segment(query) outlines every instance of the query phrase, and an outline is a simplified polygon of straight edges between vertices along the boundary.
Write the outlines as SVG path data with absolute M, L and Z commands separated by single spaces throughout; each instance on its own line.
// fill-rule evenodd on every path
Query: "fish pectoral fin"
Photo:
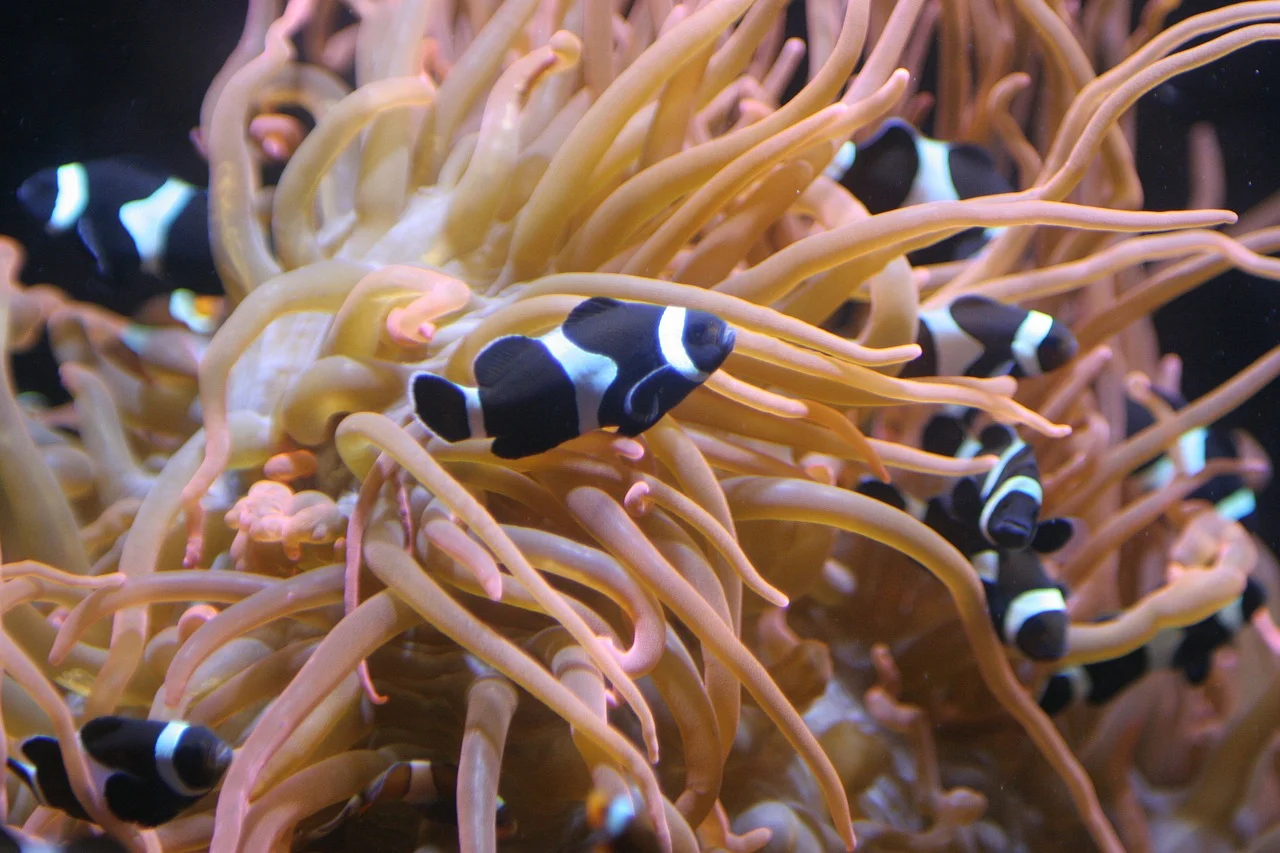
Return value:
M 663 404 L 664 389 L 676 373 L 668 364 L 652 371 L 635 384 L 628 392 L 623 401 L 623 412 L 625 416 L 646 428 L 657 422 L 665 412 Z
M 88 216 L 82 216 L 79 220 L 77 226 L 77 233 L 82 242 L 94 257 L 98 272 L 105 277 L 110 277 L 112 273 L 112 267 L 107 253 L 101 243 L 96 230 Z
M 541 344 L 529 337 L 518 335 L 511 335 L 496 339 L 486 346 L 475 359 L 474 369 L 477 385 L 482 388 L 494 387 L 517 365 L 525 358 L 537 358 L 542 348 Z
M 1069 544 L 1075 533 L 1075 523 L 1069 518 L 1052 518 L 1039 522 L 1031 546 L 1039 554 L 1050 554 L 1060 550 Z

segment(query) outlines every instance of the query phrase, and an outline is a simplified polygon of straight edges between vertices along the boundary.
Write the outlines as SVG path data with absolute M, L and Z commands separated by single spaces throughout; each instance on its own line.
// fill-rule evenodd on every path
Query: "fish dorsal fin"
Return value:
M 38 768 L 62 763 L 61 749 L 56 739 L 48 736 L 40 735 L 24 740 L 20 748 L 23 755 Z
M 523 359 L 535 355 L 542 345 L 527 336 L 511 335 L 494 340 L 481 351 L 474 363 L 474 371 L 477 384 L 480 388 L 494 387 Z
M 902 511 L 906 511 L 907 503 L 904 496 L 899 489 L 888 483 L 869 477 L 859 482 L 853 490 L 856 493 L 872 498 Z
M 606 297 L 593 297 L 580 303 L 570 312 L 563 325 L 566 330 L 584 322 L 591 318 L 608 312 L 620 307 L 624 304 L 618 300 Z
M 1210 674 L 1212 663 L 1211 652 L 1202 652 L 1192 656 L 1182 664 L 1182 670 L 1188 682 L 1195 687 L 1205 682 Z

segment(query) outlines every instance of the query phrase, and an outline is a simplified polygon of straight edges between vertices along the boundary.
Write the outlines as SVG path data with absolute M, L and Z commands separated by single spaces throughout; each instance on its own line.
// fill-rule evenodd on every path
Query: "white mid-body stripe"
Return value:
M 682 307 L 669 307 L 664 310 L 659 325 L 658 336 L 663 359 L 685 378 L 696 383 L 702 383 L 708 376 L 698 369 L 688 354 L 684 344 L 684 331 L 687 314 L 687 309 Z
M 856 159 L 856 147 L 852 141 L 846 141 L 838 149 L 833 159 L 824 170 L 824 176 L 834 181 L 840 181 L 851 167 Z
M 1092 680 L 1084 666 L 1072 666 L 1061 671 L 1060 674 L 1066 677 L 1071 686 L 1071 704 L 1075 704 L 1085 700 L 1092 691 Z
M 1026 376 L 1039 376 L 1043 371 L 1038 358 L 1038 349 L 1049 333 L 1054 322 L 1052 317 L 1039 311 L 1030 311 L 1019 326 L 1012 341 L 1011 350 L 1015 359 Z
M 939 201 L 959 201 L 950 173 L 949 158 L 949 147 L 946 143 L 924 137 L 918 136 L 916 140 L 916 148 L 919 160 L 916 175 L 909 193 L 903 203 L 903 207 L 926 202 Z
M 1177 442 L 1177 448 L 1185 473 L 1189 475 L 1196 475 L 1205 468 L 1207 462 L 1206 455 L 1206 450 L 1208 431 L 1206 427 L 1197 427 L 1179 436 Z
M 409 769 L 410 777 L 408 789 L 403 799 L 406 803 L 414 804 L 431 803 L 441 795 L 435 784 L 433 766 L 429 761 L 418 760 L 409 762 Z
M 1224 517 L 1235 521 L 1239 521 L 1254 513 L 1256 509 L 1256 497 L 1252 490 L 1242 487 L 1221 500 L 1215 506 L 1216 511 Z
M 1024 475 L 1018 475 L 1007 480 L 999 486 L 993 494 L 985 500 L 979 521 L 980 528 L 985 532 L 988 528 L 991 517 L 1001 500 L 1012 492 L 1018 491 L 1030 495 L 1038 504 L 1043 502 L 1043 493 L 1041 484 L 1034 479 Z
M 999 553 L 993 550 L 987 550 L 978 553 L 971 558 L 971 562 L 980 578 L 990 583 L 996 583 L 999 572 Z
M 1017 635 L 1026 621 L 1040 613 L 1048 611 L 1065 611 L 1066 607 L 1065 601 L 1060 591 L 1055 588 L 1030 590 L 1015 597 L 1006 610 L 1003 626 L 1005 637 L 1010 644 L 1015 643 Z
M 89 185 L 87 172 L 82 163 L 70 163 L 58 167 L 56 171 L 57 195 L 54 208 L 47 225 L 50 231 L 61 232 L 74 226 L 86 209 L 89 202 Z
M 981 343 L 969 335 L 956 323 L 949 310 L 941 309 L 936 311 L 922 312 L 920 316 L 932 334 L 935 349 L 936 373 L 940 376 L 956 376 L 963 375 L 969 367 L 983 355 L 985 349 Z
M 469 386 L 458 385 L 464 396 L 469 429 L 471 438 L 480 438 L 487 437 L 484 424 L 483 410 L 481 404 L 478 388 Z
M 1216 615 L 1224 628 L 1233 636 L 1241 630 L 1245 622 L 1243 607 L 1243 596 L 1237 598 L 1229 604 L 1218 611 Z
M 613 360 L 606 356 L 581 349 L 565 336 L 562 327 L 538 338 L 567 373 L 573 385 L 579 422 L 579 433 L 584 434 L 599 428 L 599 405 L 605 393 L 616 378 L 618 369 Z
M 1178 629 L 1163 629 L 1157 633 L 1147 645 L 1147 673 L 1160 669 L 1167 669 L 1172 667 L 1175 654 L 1180 646 L 1183 639 L 1183 632 Z
M 154 274 L 161 273 L 161 263 L 172 224 L 189 202 L 196 191 L 195 187 L 176 178 L 171 178 L 147 198 L 129 202 L 121 206 L 118 216 L 133 240 L 143 269 Z
M 167 724 L 156 741 L 154 758 L 157 772 L 161 779 L 176 793 L 183 796 L 199 796 L 206 791 L 189 788 L 180 777 L 173 763 L 174 755 L 183 734 L 189 727 L 187 723 L 176 721 Z

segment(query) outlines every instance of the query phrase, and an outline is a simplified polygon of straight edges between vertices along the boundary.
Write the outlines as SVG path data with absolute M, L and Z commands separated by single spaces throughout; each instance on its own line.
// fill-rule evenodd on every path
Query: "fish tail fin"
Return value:
M 6 757 L 6 763 L 9 769 L 29 788 L 36 792 L 35 771 L 33 767 L 12 757 Z
M 410 391 L 417 417 L 430 429 L 446 441 L 453 442 L 473 437 L 469 418 L 467 394 L 461 386 L 434 374 L 420 372 L 414 374 L 410 381 Z

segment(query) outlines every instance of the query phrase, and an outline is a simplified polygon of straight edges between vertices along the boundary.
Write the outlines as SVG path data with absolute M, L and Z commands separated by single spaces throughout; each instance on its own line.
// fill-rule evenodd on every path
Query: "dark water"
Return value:
M 18 208 L 12 190 L 36 169 L 69 161 L 127 153 L 142 156 L 194 183 L 206 183 L 205 166 L 188 141 L 206 86 L 238 38 L 244 14 L 243 0 L 120 0 L 92 6 L 73 0 L 10 4 L 0 38 L 0 232 L 17 237 L 33 251 L 24 279 L 63 282 L 83 280 L 91 268 L 83 253 L 48 252 L 44 235 Z M 1187 76 L 1143 99 L 1139 109 L 1138 160 L 1149 209 L 1181 208 L 1187 199 L 1187 130 L 1195 121 L 1211 121 L 1216 128 L 1227 158 L 1228 207 L 1242 212 L 1280 187 L 1280 48 L 1268 44 L 1247 49 Z M 1280 340 L 1280 285 L 1232 272 L 1179 300 L 1156 317 L 1164 348 L 1182 354 L 1186 364 L 1184 391 L 1193 399 L 1241 368 Z M 1229 426 L 1248 429 L 1280 460 L 1280 384 L 1275 384 L 1226 420 Z M 46 350 L 18 358 L 17 375 L 21 386 L 58 394 L 56 371 Z M 1262 497 L 1260 530 L 1274 551 L 1280 546 L 1280 488 L 1274 485 Z M 1225 4 L 1195 1 L 1183 5 L 1172 20 Z M 799 26 L 798 8 L 790 17 Z

